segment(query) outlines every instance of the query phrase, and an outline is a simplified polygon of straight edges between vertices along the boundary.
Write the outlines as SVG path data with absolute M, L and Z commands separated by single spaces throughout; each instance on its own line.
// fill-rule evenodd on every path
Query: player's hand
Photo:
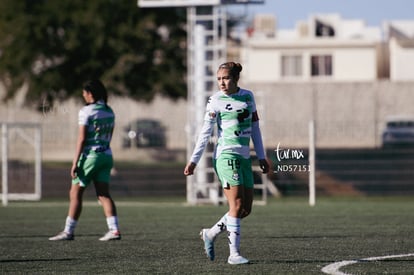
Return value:
M 192 175 L 194 172 L 196 165 L 195 163 L 191 162 L 190 162 L 185 166 L 184 171 L 184 175 L 187 176 Z
M 71 178 L 74 179 L 77 177 L 77 169 L 78 169 L 77 165 L 73 165 L 71 169 Z
M 268 173 L 270 168 L 268 163 L 266 159 L 260 159 L 259 162 L 260 167 L 262 171 L 262 173 L 266 174 Z

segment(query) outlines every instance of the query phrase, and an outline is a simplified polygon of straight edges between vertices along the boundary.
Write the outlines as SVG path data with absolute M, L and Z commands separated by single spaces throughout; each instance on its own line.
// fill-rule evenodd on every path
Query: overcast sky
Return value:
M 237 13 L 246 13 L 251 16 L 256 13 L 276 14 L 278 28 L 289 29 L 294 28 L 297 21 L 302 20 L 307 20 L 311 14 L 328 13 L 339 13 L 343 19 L 361 19 L 365 21 L 368 26 L 376 26 L 380 27 L 384 21 L 391 20 L 414 20 L 414 0 L 265 0 L 265 4 L 256 4 L 250 5 L 246 8 L 239 5 L 233 7 L 230 9 L 236 9 Z

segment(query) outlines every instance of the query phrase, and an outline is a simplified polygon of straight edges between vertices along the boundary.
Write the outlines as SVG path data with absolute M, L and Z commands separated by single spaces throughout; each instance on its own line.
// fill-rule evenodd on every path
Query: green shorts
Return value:
M 83 153 L 78 162 L 77 177 L 72 180 L 72 184 L 79 184 L 83 187 L 87 187 L 92 181 L 94 182 L 109 183 L 110 179 L 110 173 L 113 166 L 113 159 L 112 155 L 101 153 L 90 152 L 86 157 Z
M 213 161 L 214 168 L 223 187 L 224 188 L 229 188 L 229 186 L 237 186 L 242 185 L 248 188 L 254 188 L 254 183 L 253 176 L 251 159 L 246 159 L 241 156 L 234 154 L 221 154 L 217 159 Z

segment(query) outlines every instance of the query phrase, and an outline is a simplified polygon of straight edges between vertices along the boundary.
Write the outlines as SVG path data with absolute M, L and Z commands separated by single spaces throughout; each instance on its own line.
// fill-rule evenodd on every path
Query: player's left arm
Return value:
M 259 160 L 260 169 L 261 168 L 263 173 L 267 173 L 269 170 L 269 166 L 267 161 L 266 158 L 264 149 L 263 144 L 261 132 L 259 124 L 259 117 L 257 111 L 252 112 L 252 139 L 256 153 L 257 156 Z

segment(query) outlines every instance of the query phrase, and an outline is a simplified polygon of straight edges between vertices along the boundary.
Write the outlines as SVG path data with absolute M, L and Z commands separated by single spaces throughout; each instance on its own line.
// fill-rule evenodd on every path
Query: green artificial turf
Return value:
M 374 261 L 360 261 L 364 258 L 414 253 L 414 201 L 413 197 L 385 198 L 359 197 L 355 198 L 317 198 L 316 206 L 310 208 L 306 198 L 270 198 L 266 206 L 255 205 L 252 214 L 242 221 L 242 234 L 241 245 L 242 255 L 251 261 L 249 265 L 235 266 L 227 265 L 228 249 L 226 233 L 216 239 L 216 258 L 213 262 L 207 259 L 203 251 L 203 245 L 198 235 L 201 228 L 210 226 L 227 211 L 227 206 L 190 206 L 185 203 L 185 198 L 165 199 L 140 199 L 116 200 L 118 208 L 122 237 L 122 241 L 102 242 L 98 240 L 107 230 L 101 207 L 93 200 L 86 201 L 73 241 L 52 242 L 47 239 L 62 230 L 67 211 L 68 201 L 12 202 L 6 207 L 0 207 L 0 274 L 239 274 L 322 274 L 322 268 L 336 262 L 354 260 L 359 262 L 341 267 L 339 271 L 350 274 L 411 274 L 414 270 L 414 255 Z

